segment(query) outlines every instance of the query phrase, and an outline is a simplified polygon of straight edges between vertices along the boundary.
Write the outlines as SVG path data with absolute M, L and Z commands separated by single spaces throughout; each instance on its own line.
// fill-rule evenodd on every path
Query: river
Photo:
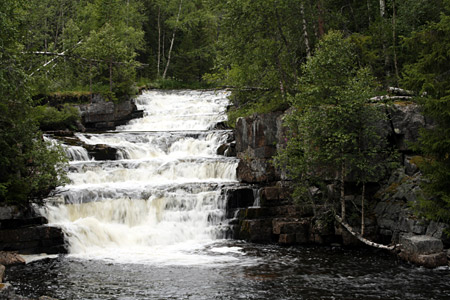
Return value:
M 334 299 L 441 299 L 450 298 L 450 273 L 448 268 L 429 270 L 408 265 L 385 253 L 368 250 L 347 250 L 329 247 L 283 247 L 258 245 L 225 239 L 228 228 L 225 216 L 225 201 L 222 188 L 240 184 L 236 180 L 237 159 L 216 155 L 218 147 L 231 139 L 231 130 L 215 130 L 215 125 L 226 120 L 227 91 L 148 91 L 136 99 L 137 105 L 144 110 L 144 117 L 106 133 L 78 133 L 77 137 L 87 144 L 103 144 L 117 149 L 117 159 L 110 161 L 94 161 L 83 148 L 67 146 L 66 150 L 71 159 L 69 170 L 70 185 L 58 188 L 59 198 L 50 202 L 43 211 L 52 225 L 61 227 L 66 234 L 70 254 L 36 260 L 25 265 L 8 268 L 8 279 L 15 287 L 18 294 L 33 297 L 45 295 L 61 299 Z

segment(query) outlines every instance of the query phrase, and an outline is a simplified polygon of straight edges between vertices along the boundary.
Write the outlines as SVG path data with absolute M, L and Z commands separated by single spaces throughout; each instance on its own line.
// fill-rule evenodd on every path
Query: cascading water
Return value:
M 64 203 L 47 204 L 45 211 L 50 223 L 63 228 L 68 240 L 70 254 L 84 258 L 106 259 L 119 262 L 191 264 L 218 258 L 199 254 L 198 250 L 224 235 L 224 200 L 220 191 L 223 186 L 236 184 L 237 159 L 216 155 L 217 148 L 228 140 L 232 133 L 228 130 L 210 130 L 219 122 L 226 120 L 225 110 L 228 103 L 226 91 L 193 91 L 173 92 L 149 91 L 138 97 L 136 103 L 144 112 L 144 118 L 134 120 L 112 132 L 100 134 L 76 134 L 84 144 L 101 144 L 117 149 L 117 161 L 92 161 L 83 149 L 67 146 L 66 151 L 72 160 L 69 169 L 70 184 L 56 189 Z

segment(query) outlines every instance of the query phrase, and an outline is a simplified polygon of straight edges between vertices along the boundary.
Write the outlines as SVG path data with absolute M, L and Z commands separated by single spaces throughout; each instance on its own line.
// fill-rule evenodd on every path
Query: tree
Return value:
M 374 174 L 379 172 L 384 163 L 380 158 L 383 145 L 382 138 L 376 129 L 376 123 L 381 115 L 380 107 L 368 104 L 368 100 L 374 92 L 374 80 L 366 69 L 358 67 L 351 43 L 339 32 L 331 31 L 320 41 L 313 56 L 309 58 L 303 68 L 303 75 L 300 80 L 299 87 L 300 92 L 290 101 L 296 110 L 285 120 L 290 132 L 286 148 L 278 154 L 275 161 L 278 166 L 285 169 L 288 175 L 297 185 L 297 195 L 308 193 L 308 187 L 315 185 L 321 187 L 336 177 L 340 187 L 340 198 L 341 218 L 344 222 L 346 218 L 345 191 L 346 178 L 352 173 L 358 173 L 364 191 L 366 182 L 373 180 Z
M 450 97 L 450 14 L 450 2 L 446 1 L 446 14 L 441 14 L 440 21 L 431 23 L 423 29 L 414 33 L 411 37 L 404 41 L 405 46 L 417 53 L 416 60 L 406 65 L 403 83 L 407 87 L 416 91 L 424 96 L 420 101 L 426 115 L 430 117 L 436 124 L 432 129 L 422 129 L 417 148 L 425 157 L 420 167 L 426 179 L 421 184 L 427 196 L 419 201 L 417 208 L 420 213 L 430 219 L 441 221 L 450 222 Z
M 50 190 L 64 182 L 65 178 L 63 169 L 65 165 L 65 158 L 59 149 L 50 147 L 43 139 L 32 114 L 31 101 L 29 94 L 28 79 L 21 64 L 21 52 L 22 46 L 19 39 L 23 36 L 23 27 L 25 15 L 25 7 L 23 1 L 4 0 L 0 9 L 0 25 L 2 29 L 0 37 L 0 86 L 2 91 L 0 98 L 0 202 L 25 204 L 29 201 L 39 199 L 48 194 Z

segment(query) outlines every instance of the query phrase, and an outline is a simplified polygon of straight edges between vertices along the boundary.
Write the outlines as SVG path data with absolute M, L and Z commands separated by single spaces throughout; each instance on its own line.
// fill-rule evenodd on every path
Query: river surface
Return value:
M 225 199 L 221 189 L 240 184 L 236 180 L 237 159 L 217 155 L 217 148 L 233 139 L 231 130 L 216 130 L 216 124 L 225 121 L 229 94 L 225 91 L 148 91 L 136 99 L 138 107 L 144 110 L 144 118 L 134 120 L 112 132 L 76 134 L 85 144 L 101 144 L 117 149 L 117 160 L 95 161 L 82 147 L 64 146 L 71 160 L 69 170 L 70 185 L 56 189 L 59 196 L 51 198 L 43 211 L 52 225 L 61 227 L 65 233 L 70 254 L 30 261 L 27 265 L 8 268 L 7 278 L 21 295 L 35 298 L 45 295 L 60 299 L 333 299 L 450 299 L 450 273 L 448 268 L 429 270 L 408 265 L 385 253 L 368 250 L 345 250 L 338 248 L 297 247 L 289 248 L 258 245 L 225 239 L 228 228 L 225 216 Z

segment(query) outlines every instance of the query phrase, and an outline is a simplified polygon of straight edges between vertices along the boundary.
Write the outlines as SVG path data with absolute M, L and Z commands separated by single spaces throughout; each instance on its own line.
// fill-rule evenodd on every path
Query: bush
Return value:
M 57 108 L 46 105 L 42 106 L 38 106 L 34 108 L 34 112 L 35 118 L 39 124 L 39 128 L 44 131 L 51 130 L 77 129 L 76 123 L 80 118 L 79 112 L 77 108 L 66 104 L 59 110 Z

